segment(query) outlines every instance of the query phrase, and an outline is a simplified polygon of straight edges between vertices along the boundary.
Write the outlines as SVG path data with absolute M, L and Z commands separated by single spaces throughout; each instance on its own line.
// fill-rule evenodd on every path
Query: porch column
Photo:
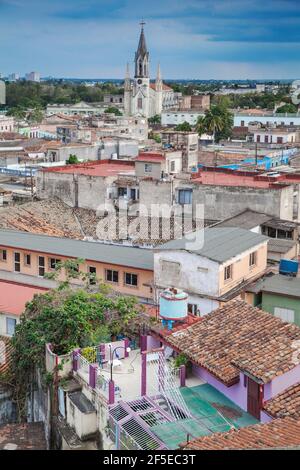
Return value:
M 73 356 L 72 359 L 72 368 L 74 372 L 78 371 L 78 356 L 80 353 L 80 349 L 76 349 L 75 351 L 74 349 L 72 356 Z
M 145 396 L 146 395 L 147 383 L 147 354 L 144 350 L 141 355 L 141 362 L 142 360 L 141 367 L 141 396 Z
M 90 364 L 89 367 L 89 386 L 94 389 L 95 389 L 97 381 L 97 375 L 98 365 L 94 364 Z
M 140 346 L 141 352 L 146 351 L 147 349 L 147 335 L 141 335 L 140 340 Z
M 114 404 L 115 400 L 115 384 L 113 380 L 110 380 L 109 383 L 109 398 L 108 402 L 110 406 L 111 405 Z
M 130 339 L 126 338 L 124 340 L 124 344 L 125 354 L 124 356 L 126 359 L 129 355 L 129 351 L 128 353 L 127 348 L 129 348 L 129 340 Z
M 181 387 L 185 387 L 186 385 L 186 367 L 185 365 L 181 365 L 179 369 L 180 386 Z

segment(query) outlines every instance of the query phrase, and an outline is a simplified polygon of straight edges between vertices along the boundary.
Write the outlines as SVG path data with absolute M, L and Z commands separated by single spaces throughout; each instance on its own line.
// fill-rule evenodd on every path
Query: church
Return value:
M 178 94 L 174 92 L 172 88 L 163 83 L 161 76 L 160 66 L 158 64 L 157 75 L 155 82 L 150 82 L 149 65 L 149 53 L 147 48 L 144 30 L 144 21 L 141 24 L 141 30 L 138 47 L 135 57 L 135 73 L 133 81 L 130 79 L 129 64 L 127 68 L 124 87 L 124 111 L 126 116 L 149 117 L 156 115 L 160 115 L 162 111 L 176 107 L 178 104 Z

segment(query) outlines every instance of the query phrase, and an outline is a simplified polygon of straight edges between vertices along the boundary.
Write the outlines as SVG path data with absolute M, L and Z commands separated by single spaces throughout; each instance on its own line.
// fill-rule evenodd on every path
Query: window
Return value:
M 283 142 L 283 137 L 277 137 L 277 144 L 282 144 Z
M 121 197 L 127 196 L 127 188 L 121 187 L 119 187 L 118 190 L 118 196 Z
M 20 253 L 16 252 L 14 254 L 14 268 L 15 272 L 20 272 L 21 268 L 20 270 L 21 263 L 20 265 Z
M 243 119 L 241 122 L 241 127 L 244 127 L 245 126 L 245 122 Z
M 7 317 L 6 318 L 6 334 L 10 336 L 13 336 L 15 332 L 16 323 L 16 319 L 11 318 Z
M 258 142 L 258 144 L 261 140 L 261 136 L 259 135 L 257 135 L 256 142 Z
M 183 189 L 178 191 L 178 203 L 181 204 L 191 204 L 192 202 L 192 191 L 191 189 L 183 190 Z
M 31 264 L 31 255 L 29 254 L 24 254 L 24 265 L 26 266 L 30 266 Z
M 265 135 L 264 140 L 265 143 L 268 143 L 269 139 L 268 140 L 268 135 Z
M 152 172 L 152 164 L 148 163 L 146 163 L 144 169 L 145 173 L 149 173 Z
M 138 109 L 140 109 L 140 111 L 143 107 L 143 102 L 142 98 L 138 98 Z
M 228 265 L 230 266 L 225 267 L 224 272 L 224 280 L 226 281 L 232 279 L 232 265 Z
M 6 262 L 7 260 L 7 250 L 0 250 L 0 261 Z
M 38 268 L 39 276 L 42 277 L 45 275 L 45 258 L 40 256 L 39 255 L 38 262 Z
M 188 313 L 192 315 L 197 315 L 198 311 L 198 307 L 197 304 L 188 304 Z
M 171 161 L 170 167 L 170 171 L 173 172 L 175 171 L 175 161 Z
M 257 256 L 257 252 L 254 252 L 250 254 L 249 259 L 249 266 L 251 267 L 256 265 Z
M 55 270 L 57 266 L 61 261 L 60 259 L 50 258 L 48 262 L 49 264 L 49 269 L 54 270 Z
M 106 281 L 111 282 L 118 283 L 119 279 L 119 275 L 118 271 L 112 270 L 106 270 Z
M 275 307 L 274 310 L 274 315 L 284 321 L 287 322 L 293 323 L 294 321 L 294 310 L 288 309 L 287 308 Z
M 89 281 L 90 285 L 96 285 L 96 277 L 97 271 L 96 267 L 92 266 L 89 266 L 88 271 L 89 269 Z
M 133 286 L 137 286 L 138 284 L 138 276 L 135 274 L 129 273 L 125 273 L 125 284 L 128 285 Z

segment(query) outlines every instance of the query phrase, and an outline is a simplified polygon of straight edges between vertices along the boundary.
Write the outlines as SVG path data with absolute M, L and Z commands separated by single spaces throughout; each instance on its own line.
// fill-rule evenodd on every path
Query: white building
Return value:
M 169 287 L 183 289 L 189 296 L 189 313 L 196 314 L 202 316 L 216 309 L 224 303 L 241 295 L 244 284 L 263 274 L 267 264 L 267 237 L 239 228 L 217 228 L 213 227 L 197 232 L 199 240 L 187 237 L 171 241 L 154 249 L 154 282 L 158 293 Z
M 148 118 L 155 115 L 160 115 L 163 110 L 172 108 L 178 104 L 178 94 L 174 93 L 173 89 L 164 84 L 161 77 L 160 66 L 158 66 L 157 76 L 155 83 L 150 83 L 149 62 L 149 53 L 147 49 L 144 31 L 143 22 L 137 51 L 135 55 L 135 75 L 132 82 L 130 78 L 129 67 L 128 65 L 125 81 L 124 104 L 125 115 L 130 116 L 143 116 Z
M 40 82 L 40 73 L 38 72 L 33 72 L 35 71 L 29 73 L 28 72 L 25 76 L 26 81 L 39 82 Z
M 199 117 L 202 117 L 206 114 L 202 111 L 191 110 L 187 110 L 181 111 L 182 110 L 174 111 L 170 111 L 166 110 L 161 113 L 161 122 L 162 126 L 176 126 L 185 122 L 188 122 L 191 126 L 195 126 Z
M 264 113 L 259 115 L 247 114 L 247 112 L 238 112 L 234 114 L 234 127 L 248 127 L 249 123 L 257 122 L 266 125 L 274 125 L 291 126 L 295 125 L 296 126 L 300 125 L 300 113 L 294 114 L 282 114 Z
M 13 117 L 3 116 L 0 115 L 0 133 L 9 132 L 13 132 L 14 130 L 14 119 Z
M 6 87 L 5 82 L 0 80 L 0 105 L 5 104 L 6 104 Z

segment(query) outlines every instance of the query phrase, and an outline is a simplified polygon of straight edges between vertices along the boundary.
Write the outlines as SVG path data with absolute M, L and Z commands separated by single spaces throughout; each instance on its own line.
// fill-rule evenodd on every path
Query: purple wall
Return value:
M 160 341 L 155 338 L 155 337 L 148 335 L 147 338 L 147 350 L 155 349 L 160 347 Z
M 267 423 L 272 421 L 272 419 L 268 414 L 263 411 L 261 411 L 261 416 L 260 421 L 263 423 Z
M 244 410 L 247 411 L 247 387 L 244 386 L 244 375 L 240 372 L 240 381 L 236 384 L 230 387 L 228 387 L 223 384 L 207 371 L 203 368 L 199 366 L 193 365 L 193 372 L 196 376 L 205 381 L 215 388 L 239 406 Z
M 265 401 L 277 395 L 292 385 L 297 384 L 300 380 L 300 364 L 288 372 L 282 375 L 275 378 L 269 383 L 265 385 L 264 398 Z

